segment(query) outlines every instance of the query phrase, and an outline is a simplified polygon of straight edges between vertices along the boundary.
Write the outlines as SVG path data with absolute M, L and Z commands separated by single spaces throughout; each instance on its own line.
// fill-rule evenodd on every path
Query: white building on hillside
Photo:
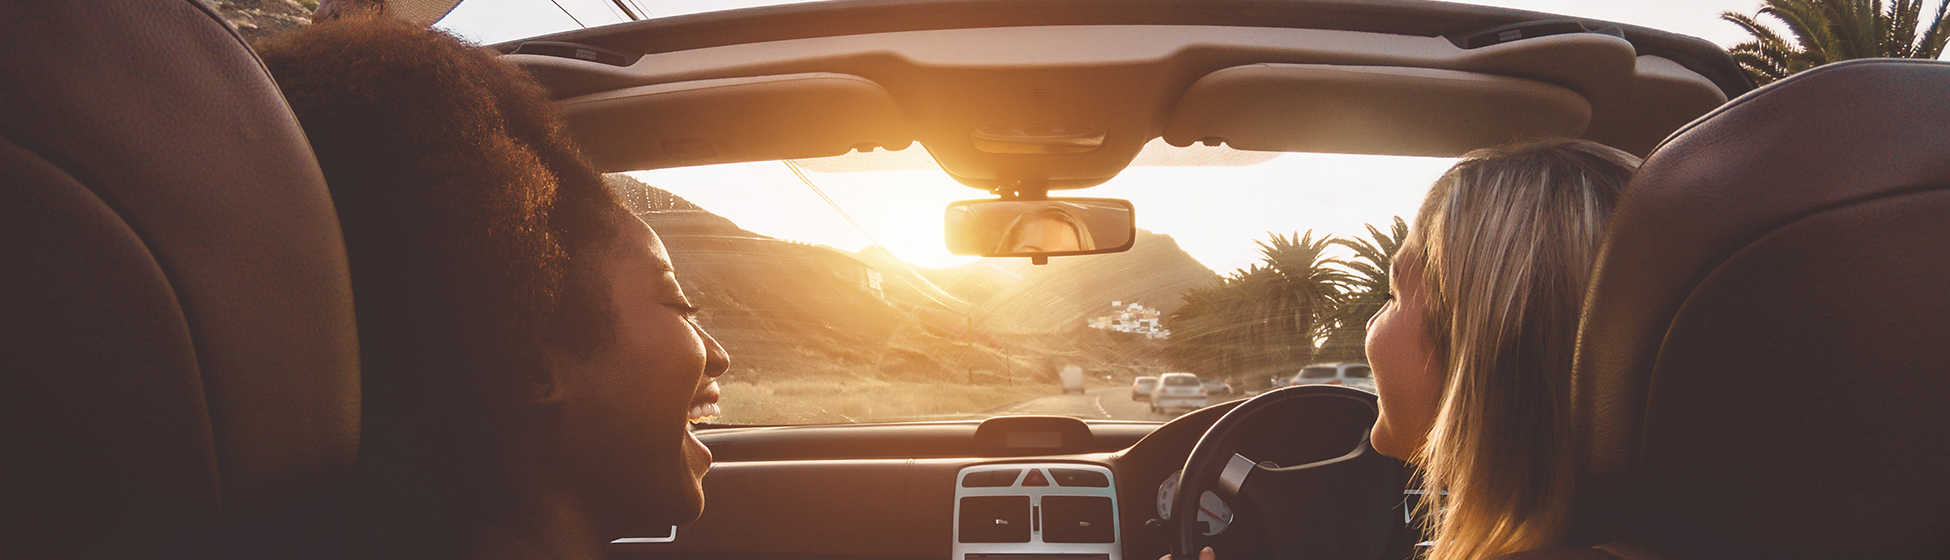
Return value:
M 1126 304 L 1121 301 L 1112 301 L 1110 314 L 1089 320 L 1089 326 L 1093 328 L 1118 332 L 1141 334 L 1152 339 L 1161 339 L 1168 338 L 1170 333 L 1161 325 L 1161 311 L 1143 306 L 1137 302 Z

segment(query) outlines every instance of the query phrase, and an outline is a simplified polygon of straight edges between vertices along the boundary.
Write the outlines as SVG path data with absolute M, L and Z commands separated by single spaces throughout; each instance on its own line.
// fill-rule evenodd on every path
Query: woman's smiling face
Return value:
M 688 422 L 715 414 L 719 388 L 713 379 L 728 369 L 727 352 L 695 322 L 695 309 L 683 293 L 660 239 L 651 229 L 633 217 L 625 221 L 615 249 L 607 253 L 606 282 L 615 339 L 582 360 L 568 360 L 554 375 L 563 392 L 561 435 L 567 446 L 569 483 L 590 506 L 605 529 L 624 532 L 688 522 L 698 517 L 703 507 L 701 480 L 711 464 L 711 452 L 690 433 Z

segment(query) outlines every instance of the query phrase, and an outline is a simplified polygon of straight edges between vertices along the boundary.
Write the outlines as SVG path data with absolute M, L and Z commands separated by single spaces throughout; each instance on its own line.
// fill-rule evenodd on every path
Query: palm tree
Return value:
M 1341 267 L 1343 263 L 1325 254 L 1332 243 L 1328 238 L 1315 239 L 1310 231 L 1304 234 L 1275 235 L 1259 243 L 1264 261 L 1233 272 L 1218 285 L 1190 290 L 1183 294 L 1184 304 L 1166 320 L 1172 335 L 1166 344 L 1168 356 L 1180 368 L 1237 378 L 1257 378 L 1266 374 L 1284 372 L 1309 362 L 1314 356 L 1314 343 L 1328 323 L 1326 315 L 1338 306 L 1351 278 Z
M 1374 312 L 1385 297 L 1389 290 L 1392 263 L 1408 233 L 1408 228 L 1403 217 L 1395 216 L 1388 232 L 1384 232 L 1372 224 L 1365 225 L 1369 234 L 1369 238 L 1337 239 L 1333 242 L 1354 252 L 1354 257 L 1343 262 L 1350 272 L 1351 281 L 1347 309 L 1353 310 L 1349 317 L 1364 323 Z M 1363 311 L 1363 305 L 1370 306 Z
M 1762 85 L 1815 66 L 1843 60 L 1878 57 L 1932 59 L 1940 58 L 1950 35 L 1950 0 L 1942 0 L 1919 37 L 1918 29 L 1926 21 L 1920 18 L 1924 0 L 1895 0 L 1887 5 L 1881 0 L 1765 0 L 1761 9 L 1751 16 L 1735 12 L 1724 12 L 1721 18 L 1742 28 L 1754 37 L 1753 41 L 1737 44 L 1728 51 L 1755 82 Z M 1761 21 L 1762 16 L 1770 17 L 1785 25 L 1789 35 L 1784 36 Z
M 1182 296 L 1184 303 L 1175 311 L 1165 318 L 1165 324 L 1172 334 L 1165 342 L 1165 353 L 1168 361 L 1181 370 L 1196 372 L 1231 371 L 1234 361 L 1228 352 L 1230 343 L 1229 312 L 1231 292 L 1223 279 L 1220 284 L 1187 290 Z
M 1330 237 L 1315 239 L 1310 230 L 1304 234 L 1296 233 L 1290 236 L 1272 235 L 1268 241 L 1257 242 L 1268 268 L 1278 280 L 1277 287 L 1264 294 L 1267 305 L 1266 316 L 1273 321 L 1273 335 L 1285 338 L 1287 364 L 1295 367 L 1309 364 L 1314 357 L 1316 340 L 1328 314 L 1339 305 L 1352 279 L 1340 266 L 1342 262 L 1325 254 L 1334 243 Z
M 1395 216 L 1389 230 L 1385 232 L 1371 224 L 1367 225 L 1368 238 L 1335 239 L 1333 243 L 1351 250 L 1354 256 L 1341 262 L 1349 271 L 1350 282 L 1344 300 L 1330 316 L 1332 325 L 1323 348 L 1324 358 L 1334 361 L 1355 361 L 1365 359 L 1364 345 L 1367 323 L 1381 307 L 1390 288 L 1390 273 L 1392 262 L 1408 233 L 1408 228 L 1403 218 Z
M 1278 279 L 1273 272 L 1257 263 L 1248 268 L 1238 270 L 1226 278 L 1226 290 L 1222 299 L 1222 312 L 1214 316 L 1215 324 L 1211 327 L 1220 332 L 1225 374 L 1234 376 L 1262 368 L 1271 356 L 1285 354 L 1284 348 L 1274 334 L 1271 300 L 1277 297 Z
M 1243 362 L 1243 356 L 1238 356 L 1237 329 L 1240 322 L 1238 309 L 1243 298 L 1238 294 L 1238 288 L 1230 278 L 1223 278 L 1220 284 L 1186 291 L 1182 296 L 1184 304 L 1166 318 L 1166 324 L 1172 335 L 1166 342 L 1167 357 L 1179 369 L 1196 372 L 1233 372 Z

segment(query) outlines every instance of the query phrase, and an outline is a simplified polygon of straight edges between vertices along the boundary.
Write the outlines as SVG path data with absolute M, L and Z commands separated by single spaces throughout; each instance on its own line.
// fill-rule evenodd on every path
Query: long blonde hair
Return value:
M 1598 245 L 1620 193 L 1640 159 L 1589 141 L 1552 140 L 1514 147 L 1470 152 L 1435 183 L 1397 260 L 1401 273 L 1416 275 L 1427 298 L 1427 329 L 1446 378 L 1438 412 L 1426 441 L 1415 457 L 1423 470 L 1425 531 L 1434 543 L 1430 560 L 1464 560 L 1551 546 L 1563 539 L 1572 499 L 1574 467 L 1568 423 L 1569 374 L 1580 307 Z

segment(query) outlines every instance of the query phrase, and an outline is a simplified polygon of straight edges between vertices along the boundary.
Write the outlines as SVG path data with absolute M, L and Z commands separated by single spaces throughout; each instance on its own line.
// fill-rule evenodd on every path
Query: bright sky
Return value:
M 1761 0 L 1480 0 L 1465 3 L 1498 6 L 1628 23 L 1699 37 L 1724 46 L 1745 40 L 1739 29 L 1718 19 L 1717 14 L 1727 11 L 1755 12 Z M 572 29 L 582 26 L 596 26 L 625 21 L 625 17 L 610 0 L 463 0 L 460 6 L 436 25 L 478 42 L 491 43 Z M 778 0 L 623 0 L 638 11 L 646 12 L 653 18 L 738 8 L 785 3 Z
M 1286 233 L 1309 230 L 1334 235 L 1361 235 L 1364 223 L 1385 224 L 1393 215 L 1411 219 L 1430 183 L 1450 164 L 1444 159 L 1306 154 L 1284 154 L 1270 161 L 1244 167 L 1133 167 L 1103 186 L 1063 193 L 1075 196 L 1127 198 L 1136 205 L 1138 227 L 1172 236 L 1193 256 L 1222 275 L 1258 260 L 1255 242 L 1271 232 Z M 638 172 L 631 175 L 671 191 L 758 233 L 852 250 L 868 247 L 867 237 L 847 223 L 778 161 Z M 947 266 L 972 260 L 947 254 L 942 239 L 942 211 L 951 201 L 987 197 L 984 193 L 959 185 L 937 170 L 806 174 L 885 248 L 919 266 Z M 1724 11 L 1754 12 L 1760 0 L 1488 0 L 1476 3 L 1630 23 L 1703 38 L 1724 46 L 1744 40 L 1739 29 L 1716 18 Z M 626 20 L 610 0 L 466 0 L 438 26 L 478 42 L 489 43 Z M 659 17 L 776 3 L 762 0 L 624 0 L 640 11 Z

